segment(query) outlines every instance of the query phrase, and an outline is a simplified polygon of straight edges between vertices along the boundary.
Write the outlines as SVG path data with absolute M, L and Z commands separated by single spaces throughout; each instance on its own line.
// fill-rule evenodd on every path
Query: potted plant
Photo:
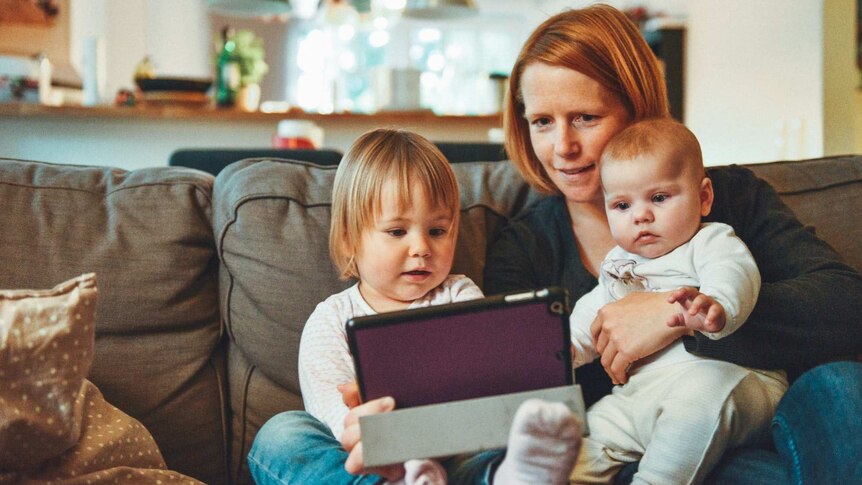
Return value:
M 223 41 L 219 43 L 216 62 L 220 67 L 226 62 L 236 65 L 238 73 L 238 83 L 236 97 L 236 103 L 239 108 L 246 111 L 256 111 L 260 101 L 260 83 L 269 68 L 264 59 L 265 53 L 262 39 L 251 30 L 241 29 L 234 32 L 230 29 L 225 29 Z

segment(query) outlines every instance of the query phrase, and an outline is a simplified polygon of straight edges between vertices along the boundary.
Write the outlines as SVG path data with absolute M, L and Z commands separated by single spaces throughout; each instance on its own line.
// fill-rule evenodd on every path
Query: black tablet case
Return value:
M 346 328 L 363 402 L 385 396 L 394 396 L 398 409 L 569 385 L 573 383 L 569 319 L 570 310 L 565 289 L 553 287 L 521 293 L 495 296 L 465 302 L 359 317 L 349 320 Z

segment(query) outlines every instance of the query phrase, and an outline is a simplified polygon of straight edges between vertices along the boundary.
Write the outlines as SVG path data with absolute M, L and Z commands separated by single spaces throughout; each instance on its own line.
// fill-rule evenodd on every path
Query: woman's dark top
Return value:
M 862 345 L 862 276 L 843 261 L 833 249 L 803 226 L 770 186 L 747 169 L 740 167 L 725 167 L 709 170 L 716 195 L 711 214 L 703 220 L 724 222 L 732 226 L 751 251 L 761 272 L 762 286 L 754 312 L 739 330 L 721 340 L 711 340 L 697 333 L 695 337 L 683 337 L 685 348 L 693 354 L 722 360 L 753 368 L 787 370 L 791 378 L 820 363 L 857 354 Z M 567 288 L 573 303 L 598 283 L 582 264 L 564 199 L 558 196 L 541 199 L 503 230 L 489 248 L 484 277 L 486 295 L 556 285 Z M 611 391 L 612 383 L 597 360 L 576 370 L 576 380 L 582 387 L 587 406 Z

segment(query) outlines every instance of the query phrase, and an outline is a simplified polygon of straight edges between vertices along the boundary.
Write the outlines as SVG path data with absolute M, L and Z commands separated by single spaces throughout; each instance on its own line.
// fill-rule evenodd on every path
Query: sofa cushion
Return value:
M 814 229 L 817 236 L 829 243 L 855 269 L 862 271 L 862 225 L 851 222 L 862 207 L 862 156 L 837 156 L 791 162 L 777 162 L 747 166 L 758 176 L 764 179 L 774 187 L 783 200 L 803 223 Z
M 96 298 L 95 274 L 86 274 L 58 285 L 49 290 L 0 290 L 0 371 L 0 471 L 18 471 L 31 469 L 71 448 L 78 440 L 81 433 L 80 422 L 82 411 L 78 402 L 83 392 L 84 381 L 92 361 Z
M 170 468 L 209 483 L 223 483 L 227 474 L 222 377 L 215 356 L 220 346 L 220 322 L 218 310 L 217 265 L 211 227 L 211 204 L 212 176 L 188 169 L 159 167 L 128 172 L 111 168 L 61 165 L 0 159 L 0 197 L 4 209 L 0 214 L 0 261 L 6 261 L 0 275 L 0 288 L 45 288 L 79 273 L 98 273 L 100 293 L 97 308 L 95 355 L 89 378 L 104 394 L 107 400 L 143 423 L 152 432 Z
M 318 303 L 352 283 L 338 280 L 338 273 L 329 259 L 328 240 L 332 183 L 336 168 L 292 161 L 247 160 L 233 164 L 220 173 L 215 184 L 214 232 L 221 265 L 220 276 L 221 306 L 229 337 L 229 385 L 235 437 L 242 442 L 234 443 L 233 460 L 241 482 L 248 483 L 244 462 L 250 443 L 260 426 L 276 412 L 302 408 L 297 371 L 297 356 L 299 341 L 305 321 Z M 509 217 L 535 197 L 510 163 L 471 162 L 452 165 L 461 186 L 462 219 L 453 272 L 466 274 L 481 285 L 486 243 Z M 273 403 L 272 396 L 279 396 L 279 402 Z
M 49 290 L 0 290 L 0 360 L 4 363 L 0 372 L 0 483 L 52 483 L 57 485 L 90 482 L 127 482 L 155 483 L 159 481 L 195 484 L 200 482 L 167 470 L 162 456 L 150 433 L 137 421 L 107 402 L 97 388 L 85 378 L 93 359 L 97 292 L 95 274 L 89 273 L 60 284 Z

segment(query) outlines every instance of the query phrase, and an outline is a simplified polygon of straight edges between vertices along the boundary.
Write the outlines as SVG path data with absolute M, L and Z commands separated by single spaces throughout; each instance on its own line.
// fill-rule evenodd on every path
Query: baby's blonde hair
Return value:
M 700 144 L 694 134 L 682 124 L 670 118 L 656 118 L 638 121 L 627 127 L 612 138 L 605 147 L 601 156 L 600 168 L 616 162 L 629 161 L 648 154 L 660 155 L 679 172 L 691 170 L 691 175 L 700 180 L 705 176 L 705 172 Z
M 408 131 L 392 129 L 375 129 L 360 136 L 353 144 L 342 159 L 336 172 L 333 188 L 332 209 L 329 242 L 331 259 L 340 272 L 342 280 L 359 276 L 354 258 L 360 243 L 362 232 L 372 227 L 382 210 L 382 192 L 385 184 L 390 181 L 396 181 L 396 196 L 401 207 L 410 206 L 413 189 L 422 188 L 431 206 L 449 209 L 453 226 L 449 233 L 453 239 L 457 237 L 460 208 L 460 199 L 457 179 L 446 158 L 435 145 L 420 135 Z

